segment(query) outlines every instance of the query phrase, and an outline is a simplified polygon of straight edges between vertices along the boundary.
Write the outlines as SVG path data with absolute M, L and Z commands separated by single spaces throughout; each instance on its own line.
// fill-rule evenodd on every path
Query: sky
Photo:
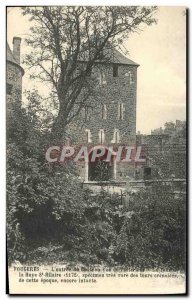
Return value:
M 155 16 L 158 21 L 156 25 L 148 26 L 143 26 L 142 30 L 139 34 L 135 33 L 130 36 L 128 40 L 124 41 L 124 45 L 129 52 L 128 57 L 140 65 L 138 69 L 137 96 L 137 131 L 148 135 L 152 129 L 162 127 L 166 121 L 186 120 L 186 18 L 183 13 L 186 8 L 177 6 L 168 7 L 162 6 L 158 10 Z M 7 39 L 11 48 L 13 36 L 19 36 L 22 38 L 21 51 L 24 56 L 26 47 L 25 49 L 24 39 L 30 31 L 29 29 L 31 25 L 27 18 L 22 15 L 18 7 L 8 8 L 7 23 Z M 23 79 L 23 89 L 31 89 L 34 85 L 34 81 L 29 81 L 27 71 Z

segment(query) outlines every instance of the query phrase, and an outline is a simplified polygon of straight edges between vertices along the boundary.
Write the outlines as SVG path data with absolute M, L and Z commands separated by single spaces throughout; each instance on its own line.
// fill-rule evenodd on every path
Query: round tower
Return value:
M 21 108 L 22 92 L 22 78 L 24 74 L 24 70 L 23 69 L 20 65 L 20 50 L 21 38 L 17 37 L 13 37 L 13 50 L 12 52 L 7 42 L 7 46 L 6 67 L 6 93 L 7 113 L 8 117 L 14 113 L 17 108 Z

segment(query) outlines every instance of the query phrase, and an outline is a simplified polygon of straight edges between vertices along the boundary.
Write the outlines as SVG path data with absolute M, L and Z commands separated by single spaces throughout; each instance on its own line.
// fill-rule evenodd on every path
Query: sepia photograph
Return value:
M 187 266 L 187 82 L 187 7 L 181 6 L 54 6 L 6 6 L 6 13 L 6 211 L 8 294 L 41 295 L 182 295 L 186 294 Z

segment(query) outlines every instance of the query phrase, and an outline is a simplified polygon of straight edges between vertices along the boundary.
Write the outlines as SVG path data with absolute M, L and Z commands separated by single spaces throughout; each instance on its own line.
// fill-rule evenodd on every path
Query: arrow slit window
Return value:
M 107 117 L 107 111 L 106 104 L 102 104 L 102 108 L 101 106 L 102 112 L 102 118 L 104 121 Z
M 119 65 L 115 64 L 113 66 L 113 77 L 118 77 L 118 66 Z
M 104 137 L 105 139 L 104 134 L 104 130 L 102 129 L 100 129 L 99 134 L 99 140 L 100 144 L 103 144 L 104 142 Z
M 125 110 L 124 105 L 123 103 L 118 103 L 118 120 L 124 120 L 124 114 Z

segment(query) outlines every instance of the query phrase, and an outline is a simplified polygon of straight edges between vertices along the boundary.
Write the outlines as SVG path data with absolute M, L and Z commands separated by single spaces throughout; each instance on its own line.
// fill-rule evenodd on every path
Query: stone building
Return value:
M 106 153 L 104 157 L 93 163 L 80 162 L 78 165 L 79 174 L 83 181 L 106 181 L 110 180 L 119 181 L 127 180 L 134 177 L 134 163 L 116 162 L 115 152 L 113 150 L 111 162 L 103 162 L 108 152 L 109 147 L 113 147 L 113 149 L 117 146 L 124 145 L 134 146 L 136 142 L 136 104 L 137 82 L 137 69 L 139 65 L 126 57 L 116 50 L 112 58 L 108 61 L 104 63 L 98 61 L 95 65 L 90 76 L 94 76 L 95 80 L 95 87 L 98 91 L 97 96 L 97 100 L 92 102 L 89 106 L 84 109 L 77 121 L 70 125 L 71 130 L 76 135 L 72 143 L 78 145 L 89 146 L 89 154 L 90 156 L 95 146 L 106 149 Z
M 147 135 L 141 134 L 137 134 L 136 139 L 136 144 L 142 145 L 143 154 L 146 160 L 146 165 L 142 168 L 136 168 L 136 179 L 150 179 L 150 177 L 153 177 L 153 169 L 151 164 L 152 158 L 156 156 L 161 155 L 161 157 L 166 157 L 167 154 L 171 153 L 173 157 L 179 157 L 180 161 L 186 156 L 186 129 L 185 131 L 186 122 L 184 121 L 176 120 L 176 122 L 169 122 L 165 123 L 165 130 L 161 127 L 151 131 L 151 134 Z M 150 172 L 148 178 L 146 176 L 148 171 Z
M 23 69 L 20 65 L 20 50 L 21 38 L 17 37 L 13 37 L 13 50 L 12 52 L 8 44 L 7 45 L 6 69 L 6 89 L 7 117 L 7 122 L 9 122 L 9 119 L 14 112 L 15 114 L 15 112 L 17 108 L 21 108 L 22 92 L 22 78 L 24 74 L 24 70 Z

